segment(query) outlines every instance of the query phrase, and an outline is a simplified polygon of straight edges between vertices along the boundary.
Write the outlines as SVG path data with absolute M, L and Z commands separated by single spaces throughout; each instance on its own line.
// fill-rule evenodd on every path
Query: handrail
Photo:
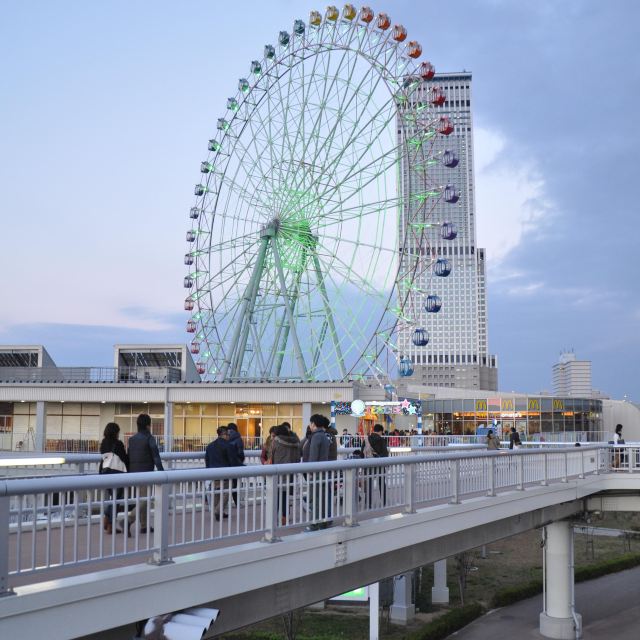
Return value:
M 150 555 L 154 562 L 165 562 L 180 549 L 257 535 L 270 542 L 303 526 L 322 529 L 335 521 L 347 525 L 390 513 L 412 513 L 415 509 L 448 501 L 456 504 L 466 497 L 493 496 L 503 491 L 524 490 L 526 486 L 545 485 L 608 470 L 614 461 L 608 445 L 597 444 L 559 449 L 503 450 L 428 451 L 403 456 L 278 465 L 255 465 L 218 469 L 184 469 L 140 473 L 78 475 L 0 480 L 0 595 L 8 591 L 10 575 L 39 574 L 56 567 L 78 565 L 143 554 Z M 134 517 L 138 525 L 130 537 L 114 534 L 119 523 L 126 527 Z M 106 534 L 102 524 L 113 516 L 113 535 Z M 629 459 L 640 457 L 640 450 L 629 454 Z

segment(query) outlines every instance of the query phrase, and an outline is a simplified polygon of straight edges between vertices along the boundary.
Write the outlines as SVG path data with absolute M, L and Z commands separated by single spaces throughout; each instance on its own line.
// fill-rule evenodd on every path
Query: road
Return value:
M 583 616 L 583 640 L 637 640 L 640 636 L 640 567 L 576 584 L 576 611 Z M 537 639 L 545 638 L 538 632 L 539 614 L 542 609 L 542 595 L 496 610 L 482 617 L 452 636 L 456 640 L 494 640 L 504 638 Z

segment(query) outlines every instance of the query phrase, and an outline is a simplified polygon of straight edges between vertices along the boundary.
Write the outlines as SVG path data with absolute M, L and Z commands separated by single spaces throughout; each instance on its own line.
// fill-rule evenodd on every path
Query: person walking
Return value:
M 273 425 L 275 426 L 270 427 L 268 436 L 264 442 L 263 446 L 262 446 L 260 458 L 261 464 L 271 464 L 271 447 L 277 425 Z
M 159 472 L 164 470 L 156 441 L 150 430 L 151 420 L 150 415 L 142 413 L 137 418 L 137 433 L 130 438 L 128 443 L 129 471 L 133 473 L 142 472 L 153 472 L 155 467 Z M 132 520 L 129 524 L 138 521 L 141 533 L 153 532 L 153 527 L 148 527 L 148 515 L 150 511 L 149 494 L 149 485 L 137 487 L 138 504 Z
M 492 450 L 500 450 L 500 442 L 497 437 L 495 437 L 492 429 L 489 429 L 486 438 L 486 442 L 487 450 L 491 451 Z
M 99 467 L 99 474 L 119 474 L 127 472 L 129 468 L 129 458 L 127 454 L 123 443 L 119 438 L 120 428 L 118 424 L 110 421 L 106 426 L 103 433 L 103 439 L 100 445 L 100 451 L 102 458 Z M 112 502 L 113 494 L 113 490 L 109 488 L 108 493 L 109 502 L 104 509 L 103 523 L 103 527 L 106 533 L 111 535 L 113 531 L 113 506 Z M 121 487 L 116 490 L 116 500 L 119 501 L 124 498 L 124 488 Z M 116 504 L 116 513 L 123 508 L 121 504 Z M 121 533 L 123 529 L 116 529 L 116 533 Z
M 217 438 L 208 445 L 205 452 L 205 464 L 207 468 L 226 468 L 231 467 L 242 466 L 237 456 L 237 448 L 229 442 L 229 432 L 228 428 L 223 426 L 217 429 Z M 230 479 L 223 479 L 219 481 L 219 487 L 216 491 L 215 482 L 213 487 L 214 495 L 213 507 L 216 520 L 229 517 L 226 510 L 229 500 L 229 491 L 231 484 Z
M 333 496 L 327 472 L 316 472 L 311 475 L 313 486 L 309 492 L 310 512 L 314 520 L 322 519 L 331 517 Z M 331 445 L 331 441 L 325 430 L 330 426 L 329 420 L 321 414 L 315 414 L 311 416 L 309 426 L 311 433 L 309 444 L 308 462 L 321 462 L 329 460 Z M 305 530 L 310 531 L 327 528 L 332 525 L 331 520 L 312 524 Z
M 245 455 L 243 439 L 239 433 L 238 428 L 236 423 L 231 422 L 227 425 L 229 438 L 229 444 L 236 449 L 237 458 L 242 466 L 245 462 Z M 238 482 L 238 478 L 232 478 L 232 490 L 231 495 L 235 506 L 238 506 L 238 494 L 237 490 Z
M 374 486 L 377 481 L 378 491 L 382 507 L 386 506 L 386 488 L 385 467 L 372 467 L 363 470 L 365 495 L 365 507 L 370 509 L 375 507 L 374 500 Z M 364 458 L 385 458 L 389 456 L 386 438 L 384 436 L 384 427 L 380 424 L 375 424 L 370 435 L 366 438 L 362 448 L 362 453 Z
M 613 439 L 613 443 L 614 447 L 617 446 L 624 445 L 625 441 L 622 435 L 623 425 L 618 423 L 615 428 Z M 613 465 L 615 468 L 619 468 L 621 463 L 625 463 L 626 461 L 624 457 L 622 449 L 614 449 L 614 460 Z
M 517 449 L 516 450 L 520 448 L 521 444 L 520 436 L 514 427 L 511 427 L 509 439 L 509 450 Z
M 286 425 L 283 424 L 276 427 L 271 449 L 272 461 L 272 465 L 300 463 L 300 441 L 297 435 L 288 429 Z M 278 507 L 283 527 L 287 524 L 287 519 L 289 496 L 294 494 L 294 474 L 287 474 L 280 479 L 281 489 L 279 493 L 279 505 Z

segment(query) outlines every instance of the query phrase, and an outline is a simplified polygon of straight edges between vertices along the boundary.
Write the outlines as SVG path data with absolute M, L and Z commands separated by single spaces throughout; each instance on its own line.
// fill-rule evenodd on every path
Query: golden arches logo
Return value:
M 487 401 L 485 400 L 476 400 L 475 407 L 476 405 L 476 411 L 481 412 L 486 412 L 487 410 Z
M 513 411 L 514 407 L 514 403 L 512 399 L 503 399 L 501 405 L 502 410 L 505 411 Z
M 564 410 L 564 403 L 562 399 L 554 399 L 553 402 L 553 409 L 556 410 Z
M 539 411 L 540 409 L 540 403 L 539 399 L 529 399 L 528 404 L 528 409 L 534 411 Z

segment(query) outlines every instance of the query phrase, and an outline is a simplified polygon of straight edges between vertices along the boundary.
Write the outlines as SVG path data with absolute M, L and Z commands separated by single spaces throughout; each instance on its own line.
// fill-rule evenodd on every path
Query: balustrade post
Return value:
M 563 455 L 564 461 L 564 471 L 562 479 L 562 482 L 565 483 L 568 481 L 568 452 L 565 451 Z
M 277 536 L 278 520 L 278 476 L 275 474 L 264 478 L 266 491 L 265 496 L 265 532 L 262 540 L 265 542 L 276 542 L 280 540 Z
M 524 490 L 524 456 L 520 455 L 516 455 L 517 480 L 517 490 Z
M 543 455 L 543 479 L 541 483 L 542 486 L 547 486 L 548 484 L 549 477 L 548 476 L 548 454 L 545 452 Z
M 585 477 L 585 468 L 584 455 L 584 451 L 580 450 L 580 470 L 578 478 L 580 479 L 584 479 Z
M 350 527 L 357 526 L 358 506 L 358 475 L 359 469 L 344 469 L 344 494 L 345 518 L 344 525 Z
M 492 456 L 489 460 L 489 487 L 487 493 L 488 496 L 495 496 L 496 494 L 495 485 L 496 487 L 496 457 Z
M 456 504 L 460 502 L 459 497 L 459 484 L 460 464 L 460 460 L 453 460 L 451 467 L 451 477 L 452 497 L 450 503 L 452 504 Z
M 415 490 L 416 474 L 415 472 L 416 468 L 415 464 L 405 464 L 403 467 L 404 477 L 403 475 L 404 487 L 404 513 L 416 513 L 415 504 Z
M 10 502 L 11 498 L 7 495 L 0 498 L 0 597 L 11 595 L 15 595 L 15 592 L 9 588 L 8 579 L 9 581 L 9 537 L 10 515 Z
M 153 525 L 154 529 L 153 536 L 154 551 L 148 563 L 160 565 L 174 562 L 169 555 L 169 512 L 171 485 L 168 484 L 154 485 L 148 499 L 151 500 L 152 495 L 154 500 Z

